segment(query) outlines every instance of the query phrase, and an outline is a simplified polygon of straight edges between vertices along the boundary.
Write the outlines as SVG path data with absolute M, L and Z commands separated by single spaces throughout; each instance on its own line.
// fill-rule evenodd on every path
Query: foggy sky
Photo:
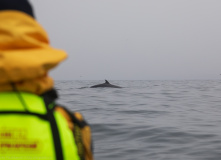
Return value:
M 221 65 L 221 4 L 221 0 L 89 0 L 52 0 L 30 0 L 34 9 L 37 19 L 41 25 L 45 28 L 49 35 L 52 47 L 63 49 L 68 53 L 69 58 L 52 71 L 50 75 L 56 80 L 102 80 L 106 79 L 113 80 L 175 80 L 198 79 L 221 79 Z

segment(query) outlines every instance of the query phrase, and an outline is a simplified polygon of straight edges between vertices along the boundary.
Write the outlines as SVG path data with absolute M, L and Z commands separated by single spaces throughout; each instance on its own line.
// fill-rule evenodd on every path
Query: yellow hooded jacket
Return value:
M 0 11 L 0 92 L 5 91 L 12 91 L 13 89 L 12 84 L 14 84 L 17 90 L 30 92 L 38 95 L 52 88 L 53 84 L 53 81 L 47 74 L 48 71 L 56 66 L 56 65 L 67 57 L 66 53 L 64 51 L 52 48 L 49 44 L 49 40 L 47 34 L 43 28 L 30 16 L 22 12 L 16 11 L 11 11 Z
M 25 93 L 32 93 L 38 95 L 40 95 L 53 88 L 53 80 L 47 74 L 49 70 L 53 68 L 57 65 L 67 57 L 66 53 L 64 51 L 52 48 L 49 44 L 49 40 L 46 32 L 32 17 L 25 13 L 17 11 L 5 10 L 0 12 L 0 93 L 14 91 L 15 87 L 17 92 L 18 91 Z M 87 154 L 85 159 L 93 159 L 92 155 L 90 151 L 90 134 L 85 134 L 86 136 L 83 135 L 83 140 L 87 147 L 85 149 Z M 62 115 L 67 121 L 69 129 L 73 130 L 73 125 L 63 109 L 57 107 L 55 110 L 55 114 Z M 90 128 L 87 126 L 82 129 L 82 133 L 85 132 L 90 133 Z M 82 120 L 81 115 L 78 119 Z M 61 123 L 59 120 L 57 124 Z M 79 117 L 80 113 L 79 115 L 75 117 Z

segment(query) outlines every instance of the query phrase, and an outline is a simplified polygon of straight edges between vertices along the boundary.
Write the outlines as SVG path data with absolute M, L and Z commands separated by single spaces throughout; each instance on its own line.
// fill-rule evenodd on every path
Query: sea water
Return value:
M 94 156 L 96 160 L 190 160 L 221 160 L 221 80 L 194 80 L 190 81 L 186 80 L 180 81 L 113 81 L 108 81 L 112 84 L 120 86 L 125 88 L 90 88 L 88 87 L 101 83 L 105 81 L 55 81 L 55 87 L 58 91 L 60 98 L 57 102 L 64 105 L 72 111 L 80 111 L 91 126 L 94 146 Z

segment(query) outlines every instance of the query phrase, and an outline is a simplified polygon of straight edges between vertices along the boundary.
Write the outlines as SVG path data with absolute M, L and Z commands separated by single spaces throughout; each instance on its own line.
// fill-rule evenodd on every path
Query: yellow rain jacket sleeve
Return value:
M 50 46 L 48 37 L 45 31 L 37 21 L 27 14 L 22 12 L 16 11 L 0 11 L 0 92 L 5 91 L 9 91 L 13 90 L 12 84 L 20 91 L 25 91 L 37 94 L 40 94 L 52 88 L 53 86 L 53 80 L 47 74 L 49 70 L 55 67 L 59 63 L 67 57 L 66 53 L 62 50 L 55 49 Z

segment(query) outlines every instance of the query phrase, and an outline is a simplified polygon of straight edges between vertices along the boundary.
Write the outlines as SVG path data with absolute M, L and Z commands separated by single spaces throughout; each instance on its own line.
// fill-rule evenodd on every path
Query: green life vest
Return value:
M 55 104 L 51 103 L 49 105 L 47 98 L 33 94 L 24 92 L 2 92 L 0 95 L 0 159 L 9 160 L 7 159 L 26 160 L 34 159 L 39 160 L 79 160 L 78 151 L 72 131 L 68 127 L 67 121 L 65 119 L 61 114 L 53 110 Z

